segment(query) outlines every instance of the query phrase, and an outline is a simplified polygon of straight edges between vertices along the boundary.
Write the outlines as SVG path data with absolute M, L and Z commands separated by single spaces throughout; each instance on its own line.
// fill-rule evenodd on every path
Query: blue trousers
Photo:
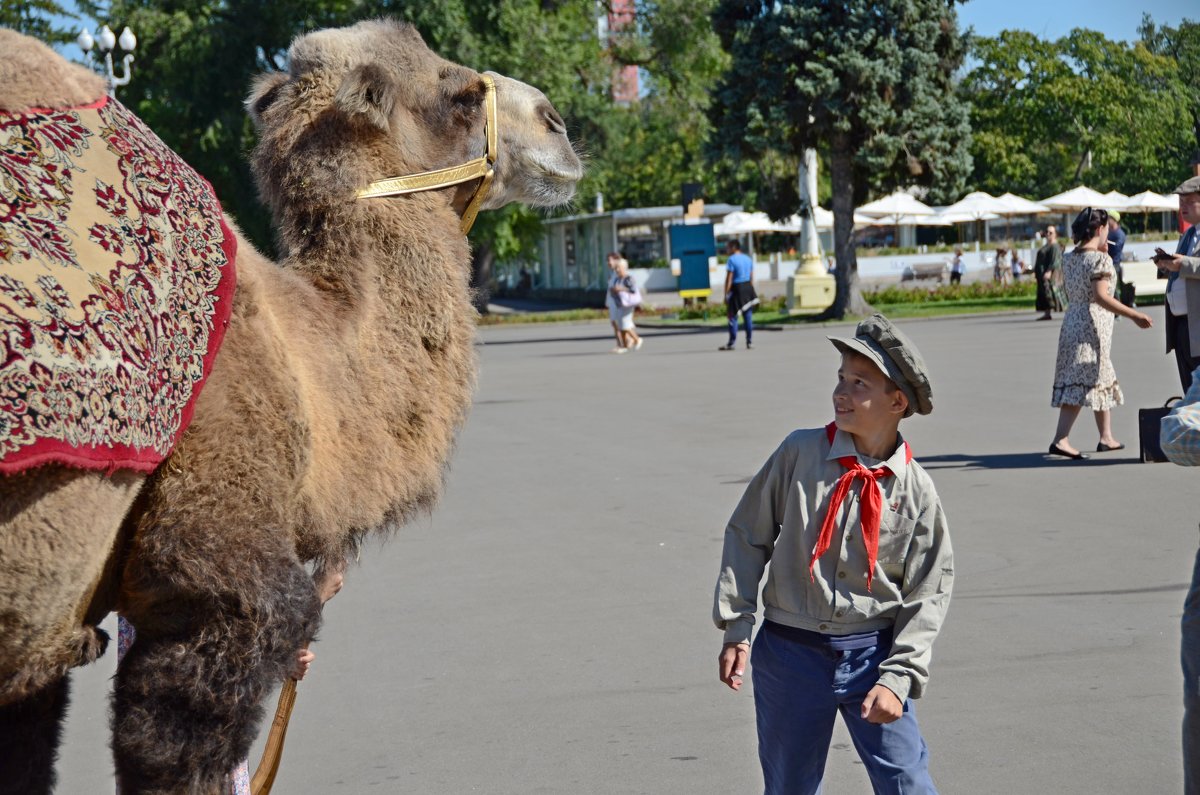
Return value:
M 1200 795 L 1200 550 L 1198 550 L 1189 591 L 1186 597 L 1181 624 L 1181 659 L 1184 678 L 1184 700 L 1185 712 L 1182 735 L 1182 746 L 1184 763 L 1185 795 Z
M 819 793 L 836 716 L 840 711 L 876 793 L 902 795 L 937 795 L 928 770 L 928 751 L 917 724 L 911 700 L 904 701 L 903 717 L 890 724 L 872 724 L 860 717 L 861 703 L 878 678 L 878 665 L 890 655 L 890 635 L 883 632 L 879 645 L 840 651 L 819 640 L 806 642 L 795 640 L 796 630 L 782 631 L 766 621 L 754 641 L 751 662 L 759 741 L 759 753 L 767 795 L 805 795 Z M 815 639 L 825 638 L 815 633 L 803 633 Z
M 753 322 L 753 310 L 750 308 L 741 313 L 744 321 L 747 346 L 752 344 Z M 736 313 L 727 316 L 728 321 L 729 339 L 729 345 L 733 346 L 736 341 L 738 330 L 738 317 Z

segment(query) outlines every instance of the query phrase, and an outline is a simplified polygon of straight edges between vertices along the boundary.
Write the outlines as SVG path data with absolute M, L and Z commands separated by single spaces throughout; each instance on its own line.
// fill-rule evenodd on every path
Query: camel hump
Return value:
M 5 55 L 0 60 L 0 110 L 20 111 L 32 108 L 58 109 L 81 106 L 95 102 L 105 94 L 106 86 L 104 79 L 83 67 L 68 61 L 39 40 L 0 27 L 0 51 Z

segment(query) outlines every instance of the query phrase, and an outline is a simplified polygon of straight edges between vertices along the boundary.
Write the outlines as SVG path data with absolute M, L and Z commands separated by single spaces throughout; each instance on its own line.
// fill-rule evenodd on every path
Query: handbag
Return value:
M 616 293 L 618 302 L 622 308 L 630 308 L 635 307 L 641 304 L 643 299 L 639 290 L 635 289 Z
M 1160 407 L 1139 409 L 1138 420 L 1140 447 L 1140 462 L 1164 462 L 1168 461 L 1162 449 L 1160 441 L 1160 429 L 1161 421 L 1171 410 L 1171 403 L 1183 399 L 1177 396 L 1170 398 Z

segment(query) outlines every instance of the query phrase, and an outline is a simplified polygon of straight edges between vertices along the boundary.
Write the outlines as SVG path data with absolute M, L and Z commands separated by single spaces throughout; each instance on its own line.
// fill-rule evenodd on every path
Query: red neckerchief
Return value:
M 882 509 L 882 489 L 876 483 L 881 478 L 894 475 L 891 469 L 885 465 L 872 470 L 861 464 L 855 456 L 838 457 L 838 462 L 848 470 L 836 483 L 821 526 L 821 530 L 810 561 L 810 578 L 815 579 L 813 571 L 818 559 L 830 546 L 837 514 L 854 481 L 861 478 L 863 483 L 860 493 L 860 516 L 863 541 L 868 557 L 866 579 L 869 592 L 877 559 Z M 825 429 L 828 440 L 832 446 L 836 431 L 836 423 L 831 423 Z M 911 447 L 905 442 L 905 464 L 912 462 Z

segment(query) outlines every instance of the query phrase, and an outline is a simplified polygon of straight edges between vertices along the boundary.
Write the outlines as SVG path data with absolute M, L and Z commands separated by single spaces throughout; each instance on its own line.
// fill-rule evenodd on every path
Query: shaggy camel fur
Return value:
M 479 73 L 440 59 L 408 25 L 376 21 L 301 36 L 291 46 L 288 72 L 259 78 L 246 104 L 261 133 L 252 161 L 261 193 L 275 215 L 283 261 L 269 262 L 239 238 L 237 291 L 223 347 L 196 405 L 192 423 L 166 462 L 149 478 L 70 471 L 48 466 L 0 482 L 0 704 L 0 769 L 30 768 L 19 792 L 48 791 L 56 711 L 64 699 L 63 669 L 93 659 L 106 641 L 94 624 L 115 606 L 137 626 L 138 638 L 118 670 L 113 699 L 113 750 L 124 793 L 209 793 L 250 746 L 268 690 L 285 676 L 297 649 L 313 638 L 319 622 L 318 601 L 306 563 L 318 569 L 343 561 L 366 533 L 393 528 L 434 504 L 474 386 L 474 316 L 468 284 L 469 250 L 458 221 L 475 184 L 385 199 L 355 200 L 356 191 L 375 180 L 462 163 L 483 153 L 484 85 Z M 495 74 L 500 142 L 495 179 L 484 210 L 515 201 L 547 206 L 569 201 L 582 171 L 558 114 L 538 90 Z M 82 104 L 98 97 L 95 81 L 37 44 L 5 34 L 0 41 L 6 57 L 0 77 L 0 108 Z M 28 733 L 32 714 L 49 727 L 41 737 L 24 737 L 18 753 L 13 729 Z

